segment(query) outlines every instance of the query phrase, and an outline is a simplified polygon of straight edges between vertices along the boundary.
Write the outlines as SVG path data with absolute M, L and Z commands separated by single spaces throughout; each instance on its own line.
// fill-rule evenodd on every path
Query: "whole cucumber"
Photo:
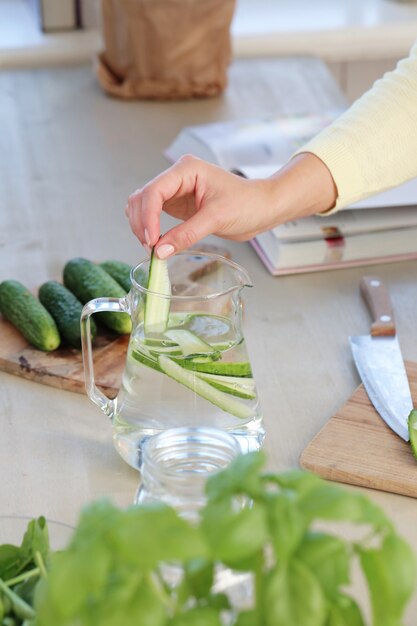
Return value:
M 109 274 L 128 292 L 132 288 L 131 275 L 132 268 L 129 264 L 116 260 L 108 260 L 100 263 L 100 266 Z M 148 280 L 145 271 L 138 269 L 135 273 L 135 279 L 142 286 L 147 286 Z
M 132 267 L 128 264 L 120 261 L 112 260 L 101 262 L 100 266 L 117 282 L 121 285 L 126 292 L 130 291 L 131 285 L 130 274 Z
M 70 345 L 76 348 L 81 348 L 81 332 L 80 319 L 83 306 L 73 293 L 64 286 L 55 281 L 48 281 L 40 287 L 38 296 L 40 301 L 50 313 L 54 319 L 61 335 Z M 96 334 L 96 327 L 94 321 L 91 319 L 91 329 L 92 339 Z
M 93 299 L 103 297 L 110 297 L 121 298 L 126 295 L 126 291 L 101 267 L 84 258 L 74 258 L 67 262 L 64 268 L 63 277 L 64 285 L 84 304 Z M 131 331 L 131 320 L 129 315 L 125 313 L 111 312 L 100 313 L 100 318 L 107 327 L 120 334 L 129 334 Z
M 60 335 L 58 329 L 54 320 L 50 314 L 34 295 L 20 282 L 13 280 L 5 280 L 0 285 L 0 310 L 4 317 L 10 321 L 23 335 L 32 346 L 44 351 L 52 351 L 58 348 L 60 344 Z

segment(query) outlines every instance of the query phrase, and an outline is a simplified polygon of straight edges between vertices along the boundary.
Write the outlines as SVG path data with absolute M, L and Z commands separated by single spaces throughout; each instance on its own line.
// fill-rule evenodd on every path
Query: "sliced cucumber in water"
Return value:
M 235 398 L 215 388 L 211 385 L 197 376 L 194 372 L 188 371 L 168 357 L 164 356 L 159 356 L 158 361 L 159 365 L 163 372 L 175 380 L 226 412 L 242 419 L 249 419 L 253 413 L 250 408 Z
M 201 378 L 207 382 L 223 384 L 232 385 L 234 384 L 243 386 L 248 390 L 255 390 L 255 379 L 248 377 L 242 377 L 225 375 L 221 375 L 202 372 L 196 372 L 199 378 Z
M 232 395 L 246 399 L 251 400 L 256 398 L 255 386 L 255 382 L 253 378 L 250 378 L 211 374 L 200 372 L 196 372 L 196 375 L 203 380 L 209 383 L 216 388 Z
M 187 369 L 205 373 L 215 374 L 223 376 L 228 376 L 245 377 L 252 378 L 252 370 L 249 362 L 236 362 L 218 361 L 202 362 L 198 359 L 184 360 L 183 367 Z
M 147 355 L 142 352 L 138 350 L 132 350 L 131 355 L 135 360 L 150 368 L 154 369 L 158 371 L 162 371 L 158 363 L 157 359 Z
M 247 400 L 252 400 L 256 398 L 256 394 L 252 391 L 246 390 L 241 386 L 234 384 L 224 383 L 220 382 L 206 381 L 212 386 L 217 389 L 221 391 L 240 398 Z M 198 373 L 195 374 L 198 376 Z
M 202 356 L 205 358 L 209 357 L 209 361 L 220 358 L 220 352 L 213 349 L 212 346 L 190 331 L 185 329 L 170 329 L 165 332 L 165 336 L 169 338 L 170 340 L 175 341 L 180 348 L 183 356 L 186 357 L 195 357 Z
M 155 255 L 154 250 L 152 250 L 151 259 L 149 270 L 148 292 L 146 298 L 144 320 L 144 329 L 146 334 L 155 333 L 162 333 L 166 330 L 168 323 L 170 305 L 171 287 L 168 271 L 168 266 L 166 260 L 158 259 Z
M 161 338 L 154 338 L 150 337 L 152 338 L 145 338 L 142 343 L 151 349 L 153 348 L 157 349 L 160 347 L 178 347 L 178 344 L 176 342 Z

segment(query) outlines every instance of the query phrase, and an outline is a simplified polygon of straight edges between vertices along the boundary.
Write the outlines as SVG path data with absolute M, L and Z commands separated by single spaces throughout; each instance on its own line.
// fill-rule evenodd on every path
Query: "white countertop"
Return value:
M 315 0 L 314 5 L 308 0 L 239 0 L 232 27 L 234 57 L 308 55 L 317 56 L 329 61 L 344 61 L 366 59 L 387 59 L 405 56 L 417 37 L 417 3 L 386 0 Z M 45 35 L 38 30 L 26 0 L 0 0 L 0 68 L 25 67 L 71 63 L 89 60 L 102 46 L 99 30 L 81 31 Z

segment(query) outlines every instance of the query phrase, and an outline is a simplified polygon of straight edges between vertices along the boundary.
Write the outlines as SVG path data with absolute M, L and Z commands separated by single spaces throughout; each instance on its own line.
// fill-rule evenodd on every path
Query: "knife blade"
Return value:
M 391 429 L 406 441 L 409 441 L 408 422 L 409 413 L 413 408 L 413 404 L 408 379 L 396 332 L 393 310 L 388 292 L 380 278 L 373 276 L 365 276 L 361 279 L 360 288 L 363 296 L 373 317 L 370 335 L 348 337 L 355 364 L 363 384 L 374 407 L 382 418 Z

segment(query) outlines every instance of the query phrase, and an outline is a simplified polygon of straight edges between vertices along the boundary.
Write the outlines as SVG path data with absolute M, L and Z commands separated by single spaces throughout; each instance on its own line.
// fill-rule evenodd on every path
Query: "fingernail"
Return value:
M 171 255 L 174 251 L 174 247 L 170 244 L 163 244 L 156 249 L 157 256 L 161 259 L 164 259 Z
M 146 242 L 149 247 L 151 246 L 151 242 L 150 239 L 149 234 L 146 228 L 145 227 L 144 232 Z

